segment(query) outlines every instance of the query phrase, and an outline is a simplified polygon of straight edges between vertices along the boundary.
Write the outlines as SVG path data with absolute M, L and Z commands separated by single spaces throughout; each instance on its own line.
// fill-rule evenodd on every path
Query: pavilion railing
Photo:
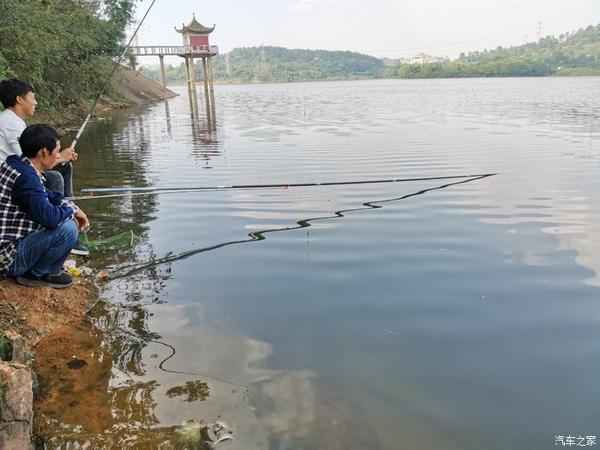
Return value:
M 134 46 L 130 47 L 131 52 L 136 56 L 167 55 L 214 55 L 218 54 L 218 46 L 214 45 L 203 45 L 199 46 Z

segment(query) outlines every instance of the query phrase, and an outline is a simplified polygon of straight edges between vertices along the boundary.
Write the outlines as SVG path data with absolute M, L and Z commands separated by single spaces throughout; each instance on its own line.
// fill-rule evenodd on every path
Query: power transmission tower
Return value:
M 537 27 L 537 41 L 539 41 L 541 39 L 542 35 L 542 23 L 543 22 L 539 21 Z
M 267 81 L 270 77 L 270 66 L 267 62 L 266 57 L 266 51 L 262 43 L 260 47 L 261 52 L 260 55 L 260 62 L 258 66 L 258 75 L 261 81 Z

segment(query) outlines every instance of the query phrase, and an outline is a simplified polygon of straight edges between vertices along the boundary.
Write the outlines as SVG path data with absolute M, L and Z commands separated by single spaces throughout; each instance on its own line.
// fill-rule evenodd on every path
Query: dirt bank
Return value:
M 30 367 L 35 357 L 36 343 L 43 339 L 58 333 L 84 318 L 87 310 L 93 305 L 98 297 L 98 291 L 93 283 L 77 278 L 74 285 L 61 291 L 45 287 L 29 288 L 17 285 L 13 280 L 5 279 L 0 282 L 0 381 L 0 448 L 5 449 L 25 450 L 31 447 L 31 439 L 33 420 L 33 389 L 37 380 Z
M 0 281 L 0 332 L 7 332 L 19 334 L 25 339 L 26 350 L 31 351 L 38 341 L 63 325 L 85 315 L 85 311 L 97 300 L 98 291 L 94 284 L 83 279 L 77 279 L 71 287 L 60 290 L 45 287 L 29 288 L 17 285 L 11 278 Z

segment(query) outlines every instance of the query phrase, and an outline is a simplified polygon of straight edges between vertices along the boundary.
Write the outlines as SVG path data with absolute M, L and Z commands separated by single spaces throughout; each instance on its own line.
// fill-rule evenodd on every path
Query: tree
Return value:
M 40 110 L 52 114 L 69 110 L 84 111 L 106 79 L 114 63 L 114 57 L 122 52 L 125 29 L 131 21 L 136 0 L 0 0 L 0 77 L 12 76 L 33 82 L 39 92 Z

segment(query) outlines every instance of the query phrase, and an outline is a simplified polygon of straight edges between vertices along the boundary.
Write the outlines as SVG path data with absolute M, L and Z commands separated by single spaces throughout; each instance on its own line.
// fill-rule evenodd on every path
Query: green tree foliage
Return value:
M 477 51 L 467 54 L 461 54 L 458 60 L 441 63 L 404 65 L 400 67 L 398 75 L 402 78 L 442 78 L 465 77 L 503 77 L 596 74 L 600 74 L 600 25 L 590 26 L 573 33 L 562 34 L 558 37 L 548 36 L 541 39 L 537 42 L 509 48 L 498 47 L 494 50 Z
M 39 93 L 40 110 L 47 113 L 81 112 L 87 107 L 105 81 L 114 63 L 115 56 L 121 53 L 126 26 L 131 22 L 136 0 L 0 0 L 0 78 L 14 77 L 32 82 Z
M 180 65 L 174 66 L 169 64 L 165 66 L 165 77 L 168 82 L 177 84 L 186 82 L 186 74 L 185 63 L 182 62 Z M 141 66 L 140 71 L 142 74 L 156 81 L 160 81 L 160 75 L 158 69 L 151 68 L 146 66 Z M 197 79 L 200 79 L 200 72 L 198 68 L 196 68 Z
M 213 59 L 213 70 L 215 79 L 220 81 L 241 82 L 274 81 L 272 82 L 373 78 L 381 78 L 385 65 L 383 61 L 375 57 L 347 51 L 334 51 L 289 49 L 278 47 L 251 47 L 249 48 L 237 48 L 229 52 L 229 73 L 227 70 L 226 55 L 219 55 Z M 169 82 L 176 82 L 185 81 L 185 67 L 182 63 L 179 67 L 166 67 L 166 77 Z M 159 80 L 158 70 L 145 68 L 142 72 L 156 80 Z M 202 73 L 198 64 L 196 70 L 197 74 Z

